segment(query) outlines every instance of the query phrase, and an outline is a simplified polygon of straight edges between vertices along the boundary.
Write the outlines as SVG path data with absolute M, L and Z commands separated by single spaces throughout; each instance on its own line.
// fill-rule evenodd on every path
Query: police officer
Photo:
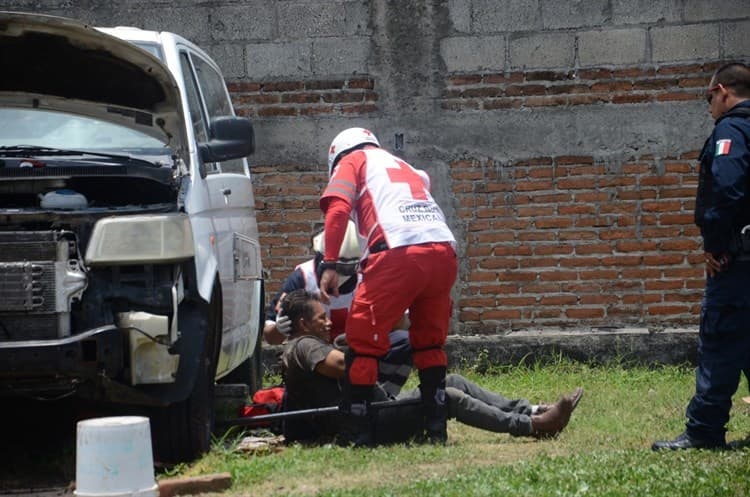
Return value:
M 700 175 L 696 199 L 695 218 L 703 239 L 707 277 L 701 312 L 699 338 L 699 363 L 696 373 L 696 392 L 687 408 L 686 430 L 674 440 L 654 442 L 652 449 L 725 448 L 725 434 L 733 395 L 738 387 L 741 371 L 750 369 L 750 248 L 741 235 L 744 226 L 750 225 L 750 153 L 748 139 L 750 135 L 750 67 L 740 63 L 730 63 L 719 68 L 712 77 L 706 96 L 712 117 L 716 120 L 714 130 L 704 146 L 700 158 Z

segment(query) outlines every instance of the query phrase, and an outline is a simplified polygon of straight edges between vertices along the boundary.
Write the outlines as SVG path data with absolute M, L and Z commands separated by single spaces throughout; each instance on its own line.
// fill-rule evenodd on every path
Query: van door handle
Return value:
M 221 191 L 222 194 L 225 195 L 231 195 L 232 192 L 230 188 L 222 188 Z

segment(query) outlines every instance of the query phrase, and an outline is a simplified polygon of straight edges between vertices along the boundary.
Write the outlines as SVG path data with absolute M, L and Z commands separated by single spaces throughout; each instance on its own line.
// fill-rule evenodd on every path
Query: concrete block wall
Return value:
M 112 5 L 98 0 L 0 0 L 0 8 L 66 15 L 98 25 L 130 25 L 178 32 L 202 45 L 223 66 L 237 111 L 255 120 L 258 146 L 253 170 L 268 292 L 273 293 L 294 266 L 309 257 L 309 235 L 323 220 L 316 201 L 326 181 L 326 151 L 332 137 L 347 126 L 362 125 L 374 130 L 384 145 L 432 176 L 435 193 L 459 241 L 460 275 L 455 290 L 454 332 L 458 334 L 492 334 L 528 328 L 605 328 L 638 325 L 654 329 L 696 324 L 703 280 L 700 240 L 692 221 L 697 153 L 712 125 L 702 96 L 712 72 L 725 60 L 750 60 L 750 3 L 746 0 L 593 0 L 587 1 L 527 0 L 187 0 L 180 2 L 129 0 Z

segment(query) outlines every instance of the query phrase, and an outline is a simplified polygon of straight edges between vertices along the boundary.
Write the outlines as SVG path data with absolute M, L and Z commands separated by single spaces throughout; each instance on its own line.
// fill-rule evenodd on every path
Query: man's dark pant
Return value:
M 741 371 L 750 369 L 750 308 L 733 307 L 729 306 L 715 307 L 705 304 L 702 310 L 698 345 L 699 363 L 696 373 L 696 392 L 687 408 L 687 433 L 691 438 L 713 442 L 725 442 L 725 426 L 729 419 L 732 397 L 738 388 Z
M 530 403 L 524 399 L 509 399 L 499 394 L 487 390 L 456 374 L 449 374 L 446 378 L 446 398 L 448 406 L 448 417 L 477 428 L 499 433 L 508 433 L 514 436 L 523 436 L 532 434 Z M 375 440 L 377 444 L 399 443 L 406 442 L 422 433 L 423 428 L 422 407 L 418 404 L 409 404 L 379 411 L 377 415 Z M 419 388 L 400 393 L 397 399 L 406 401 L 420 399 L 421 393 Z

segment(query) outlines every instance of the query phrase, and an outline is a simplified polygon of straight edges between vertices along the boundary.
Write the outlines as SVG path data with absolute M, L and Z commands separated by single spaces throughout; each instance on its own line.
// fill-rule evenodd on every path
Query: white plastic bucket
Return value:
M 97 418 L 81 421 L 77 425 L 76 486 L 75 495 L 79 497 L 157 497 L 159 486 L 155 483 L 149 421 L 147 417 L 123 416 Z

